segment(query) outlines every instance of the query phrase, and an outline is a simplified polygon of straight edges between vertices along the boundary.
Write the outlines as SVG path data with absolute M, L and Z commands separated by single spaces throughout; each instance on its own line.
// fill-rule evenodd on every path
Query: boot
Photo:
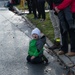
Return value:
M 60 49 L 61 45 L 60 46 L 60 42 L 56 41 L 54 41 L 54 45 L 49 48 L 49 49 L 53 50 L 56 49 Z

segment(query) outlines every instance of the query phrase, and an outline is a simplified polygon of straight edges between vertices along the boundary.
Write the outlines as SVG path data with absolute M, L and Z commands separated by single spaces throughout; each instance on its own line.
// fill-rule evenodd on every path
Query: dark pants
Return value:
M 28 55 L 27 57 L 27 61 L 32 63 L 35 64 L 43 63 L 44 61 L 48 61 L 48 59 L 43 55 L 36 57 L 32 60 L 31 61 L 31 56 Z
M 42 19 L 43 19 L 47 18 L 45 16 L 45 1 L 38 1 L 38 17 L 39 19 L 42 15 Z
M 75 25 L 75 13 L 73 13 L 73 19 Z
M 32 1 L 31 0 L 27 0 L 28 7 L 29 11 L 30 14 L 32 10 Z
M 27 56 L 27 61 L 32 63 L 35 64 L 42 63 L 43 61 L 42 62 L 42 57 L 38 57 L 40 56 L 33 58 L 35 59 L 31 60 L 31 56 Z
M 37 0 L 32 0 L 32 11 L 33 9 L 34 18 L 37 18 Z
M 75 26 L 73 20 L 72 13 L 70 12 L 70 8 L 68 7 L 58 13 L 59 21 L 60 21 L 60 25 L 61 37 L 62 44 L 61 49 L 62 50 L 66 53 L 68 52 L 68 34 L 69 36 L 71 48 L 71 51 L 74 52 L 75 52 Z

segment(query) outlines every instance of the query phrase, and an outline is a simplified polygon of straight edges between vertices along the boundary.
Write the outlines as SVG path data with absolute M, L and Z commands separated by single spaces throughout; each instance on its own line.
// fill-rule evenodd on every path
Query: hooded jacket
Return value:
M 44 51 L 43 47 L 46 42 L 46 37 L 44 36 L 36 40 L 34 39 L 30 41 L 29 46 L 28 54 L 31 56 L 35 56 L 36 57 L 42 55 L 43 55 L 43 49 Z
M 36 41 L 38 41 L 34 39 L 30 41 L 29 46 L 28 55 L 33 56 L 38 56 L 39 54 L 39 53 L 36 46 Z

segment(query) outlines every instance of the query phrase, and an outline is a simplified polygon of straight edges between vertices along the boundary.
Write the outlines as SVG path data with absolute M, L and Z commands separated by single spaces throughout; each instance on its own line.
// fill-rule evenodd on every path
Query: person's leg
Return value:
M 73 18 L 75 21 L 75 13 L 73 13 Z M 75 23 L 74 22 L 74 24 L 75 24 Z
M 46 19 L 45 10 L 45 1 L 41 2 L 41 9 L 42 19 L 45 20 Z
M 37 18 L 36 7 L 36 0 L 32 0 L 32 7 L 34 16 L 35 20 Z
M 75 27 L 74 29 L 70 29 L 69 31 L 70 43 L 71 47 L 71 51 L 66 54 L 69 56 L 75 56 Z
M 31 0 L 27 0 L 28 7 L 29 11 L 29 14 L 31 14 Z
M 75 28 L 74 22 L 73 19 L 72 12 L 70 11 L 70 7 L 68 7 L 64 9 L 64 13 L 66 21 L 68 25 L 69 29 L 74 28 Z
M 75 26 L 75 13 L 73 13 L 74 17 L 73 16 L 74 24 Z
M 67 26 L 69 34 L 71 47 L 71 52 L 67 53 L 67 55 L 71 56 L 75 55 L 75 45 L 74 47 L 75 43 L 75 35 L 74 37 L 75 33 L 75 26 L 73 18 L 72 13 L 70 10 L 70 7 L 68 7 L 64 9 L 65 19 L 67 23 Z M 68 15 L 69 15 L 69 16 L 68 17 Z
M 70 37 L 71 49 L 72 52 L 75 52 L 75 29 L 70 29 L 69 32 Z
M 41 17 L 41 6 L 40 8 L 41 4 L 38 0 L 37 2 L 38 6 L 37 4 L 38 15 L 38 19 L 42 18 Z
M 63 52 L 66 53 L 68 52 L 68 32 L 64 32 L 61 36 L 62 42 L 61 50 L 65 51 Z
M 61 38 L 62 44 L 61 49 L 62 50 L 57 53 L 60 54 L 60 55 L 68 52 L 68 31 L 67 24 L 65 20 L 65 17 L 63 16 L 65 16 L 63 11 L 60 11 L 58 14 L 58 15 L 60 22 L 60 26 Z

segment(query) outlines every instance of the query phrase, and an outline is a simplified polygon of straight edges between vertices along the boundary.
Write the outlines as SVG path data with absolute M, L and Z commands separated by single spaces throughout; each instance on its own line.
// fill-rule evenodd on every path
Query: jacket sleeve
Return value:
M 72 0 L 63 0 L 63 2 L 57 6 L 56 6 L 59 10 L 63 10 L 64 9 L 68 6 L 69 6 Z
M 36 45 L 38 51 L 42 50 L 44 45 L 46 42 L 46 38 L 47 37 L 43 36 L 41 38 L 37 40 Z

